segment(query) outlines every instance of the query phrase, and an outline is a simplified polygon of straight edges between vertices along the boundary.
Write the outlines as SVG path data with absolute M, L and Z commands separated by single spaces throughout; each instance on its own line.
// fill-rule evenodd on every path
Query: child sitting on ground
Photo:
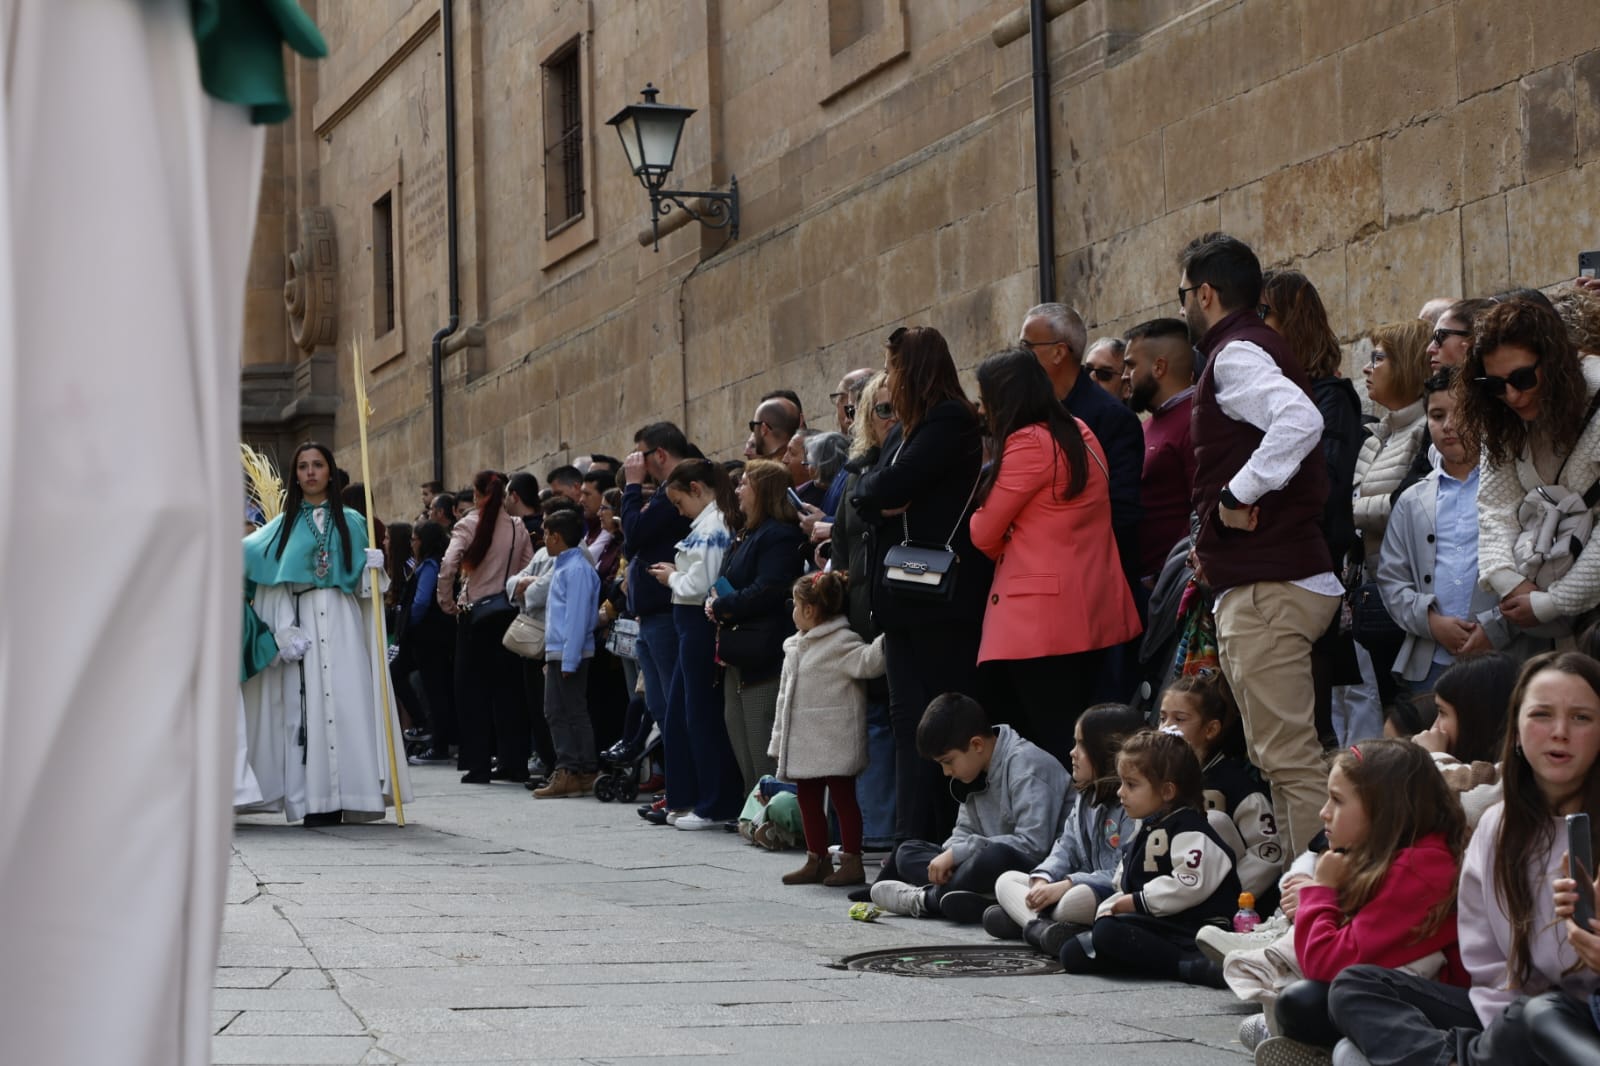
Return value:
M 1284 860 L 1268 788 L 1256 768 L 1243 757 L 1230 751 L 1230 730 L 1237 731 L 1226 681 L 1218 674 L 1212 677 L 1188 675 L 1175 679 L 1163 693 L 1160 714 L 1160 730 L 1181 736 L 1193 749 L 1202 766 L 1205 809 L 1223 816 L 1212 818 L 1214 826 L 1236 856 L 1236 873 L 1244 891 L 1252 893 L 1262 914 L 1270 913 L 1277 904 L 1277 886 Z
M 1435 979 L 1462 988 L 1468 983 L 1456 942 L 1455 900 L 1457 875 L 1468 832 L 1460 806 L 1422 748 L 1408 740 L 1361 741 L 1335 758 L 1328 779 L 1329 799 L 1320 812 L 1330 848 L 1318 859 L 1312 883 L 1302 886 L 1294 930 L 1295 955 L 1304 977 L 1281 990 L 1274 1008 L 1279 1035 L 1256 1045 L 1257 1062 L 1296 1062 L 1337 1043 L 1339 1034 L 1328 1018 L 1328 984 L 1347 967 L 1368 963 L 1395 969 L 1411 965 L 1438 952 L 1445 960 Z
M 992 727 L 982 706 L 966 695 L 946 692 L 930 702 L 919 724 L 916 738 L 918 753 L 939 763 L 960 806 L 953 834 L 942 846 L 920 840 L 906 840 L 886 861 L 869 894 L 872 902 L 887 912 L 915 917 L 946 917 L 958 922 L 977 923 L 993 900 L 990 894 L 999 875 L 1009 870 L 1031 870 L 1043 859 L 1059 834 L 1066 814 L 1068 775 L 1058 760 L 1006 726 Z
M 1236 909 L 1240 889 L 1232 852 L 1205 815 L 1200 763 L 1187 743 L 1172 734 L 1144 731 L 1127 738 L 1118 756 L 1119 798 L 1128 816 L 1140 819 L 1141 829 L 1125 853 L 1114 880 L 1120 892 L 1101 903 L 1091 930 L 1066 939 L 1059 956 L 1067 973 L 1125 972 L 1178 980 L 1219 988 L 1225 987 L 1219 966 L 1199 953 L 1193 936 L 1201 926 L 1227 924 Z
M 1075 742 L 1071 752 L 1072 781 L 1076 792 L 1071 811 L 1049 856 L 1030 872 L 1007 871 L 995 883 L 996 904 L 985 911 L 982 925 L 992 936 L 1002 939 L 1021 939 L 1050 956 L 1058 955 L 1065 938 L 1092 924 L 1097 905 L 1114 891 L 1112 877 L 1120 860 L 1122 845 L 1132 840 L 1138 828 L 1117 800 L 1116 755 L 1125 737 L 1143 727 L 1143 717 L 1124 704 L 1106 703 L 1086 709 L 1075 724 Z
M 778 778 L 796 782 L 807 852 L 805 865 L 781 877 L 784 884 L 860 885 L 866 882 L 862 862 L 862 816 L 855 795 L 855 777 L 867 764 L 865 680 L 884 674 L 883 641 L 864 643 L 845 617 L 847 577 L 839 572 L 818 572 L 800 577 L 793 585 L 793 620 L 798 631 L 785 640 L 776 711 L 768 755 L 776 759 Z M 840 866 L 835 870 L 829 857 L 828 821 L 824 803 L 824 791 L 831 797 L 839 821 L 841 842 Z

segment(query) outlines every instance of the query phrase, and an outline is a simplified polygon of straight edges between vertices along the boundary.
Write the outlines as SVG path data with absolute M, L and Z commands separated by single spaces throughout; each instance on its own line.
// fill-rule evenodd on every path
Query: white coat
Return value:
M 850 626 L 842 614 L 784 641 L 784 659 L 780 679 L 776 713 L 768 754 L 777 760 L 777 776 L 788 781 L 856 775 L 867 766 L 866 714 L 867 700 L 865 681 L 885 674 L 882 636 L 868 645 Z

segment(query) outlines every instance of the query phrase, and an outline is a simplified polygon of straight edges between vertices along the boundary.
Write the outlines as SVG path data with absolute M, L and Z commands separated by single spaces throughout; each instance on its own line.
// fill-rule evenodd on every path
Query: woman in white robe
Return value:
M 295 453 L 285 512 L 245 539 L 245 576 L 255 611 L 280 648 L 275 663 L 244 683 L 249 762 L 263 797 L 251 810 L 281 810 L 289 821 L 304 821 L 308 827 L 352 821 L 379 821 L 393 798 L 386 742 L 392 743 L 403 797 L 408 791 L 402 733 L 382 657 L 372 655 L 372 573 L 382 574 L 382 553 L 367 549 L 362 517 L 336 503 L 330 489 L 338 475 L 331 451 L 321 444 L 305 443 Z M 377 709 L 376 691 L 388 693 L 383 710 L 389 718 L 388 730 Z

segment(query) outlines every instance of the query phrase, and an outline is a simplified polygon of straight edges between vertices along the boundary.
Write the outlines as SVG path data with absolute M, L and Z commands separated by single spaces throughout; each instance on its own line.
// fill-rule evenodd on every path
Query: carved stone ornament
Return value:
M 299 245 L 288 257 L 284 296 L 294 341 L 302 349 L 308 352 L 335 344 L 337 337 L 337 249 L 333 213 L 328 208 L 312 207 L 299 212 Z

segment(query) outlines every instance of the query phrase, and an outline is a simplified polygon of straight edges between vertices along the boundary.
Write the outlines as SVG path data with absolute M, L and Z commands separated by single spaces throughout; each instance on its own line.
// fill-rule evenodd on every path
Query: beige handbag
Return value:
M 536 661 L 542 661 L 545 653 L 545 624 L 542 616 L 536 616 L 519 612 L 505 632 L 502 641 L 504 647 L 522 657 Z

